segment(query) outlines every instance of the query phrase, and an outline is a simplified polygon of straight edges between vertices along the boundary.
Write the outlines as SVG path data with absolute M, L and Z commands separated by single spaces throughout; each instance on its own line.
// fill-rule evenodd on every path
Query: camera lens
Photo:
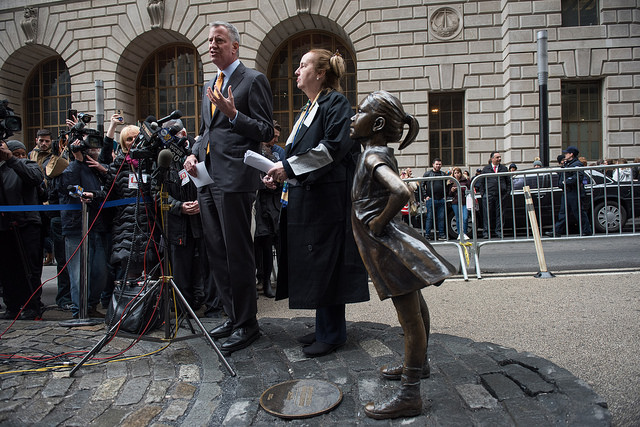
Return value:
M 15 116 L 10 116 L 5 118 L 4 123 L 5 128 L 10 131 L 20 131 L 21 129 L 21 119 Z

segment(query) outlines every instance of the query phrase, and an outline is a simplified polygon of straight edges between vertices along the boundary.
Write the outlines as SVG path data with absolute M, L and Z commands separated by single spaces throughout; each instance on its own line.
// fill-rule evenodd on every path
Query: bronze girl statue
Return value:
M 420 289 L 430 285 L 440 285 L 446 278 L 454 273 L 454 267 L 438 255 L 424 237 L 400 219 L 397 214 L 410 198 L 410 190 L 399 176 L 397 163 L 392 150 L 386 144 L 401 140 L 404 123 L 409 124 L 409 131 L 398 149 L 403 149 L 413 142 L 418 132 L 418 124 L 415 117 L 405 113 L 399 100 L 387 92 L 379 91 L 371 94 L 361 103 L 351 125 L 351 138 L 359 141 L 364 149 L 357 168 L 352 191 L 353 208 L 352 215 L 353 232 L 362 258 L 381 300 L 391 297 L 404 333 L 404 364 L 396 367 L 383 367 L 380 372 L 385 379 L 401 379 L 401 389 L 391 400 L 377 405 L 370 401 L 364 409 L 367 416 L 377 419 L 417 416 L 422 413 L 422 402 L 420 392 L 420 379 L 428 377 L 430 372 L 426 353 L 430 324 L 428 308 Z

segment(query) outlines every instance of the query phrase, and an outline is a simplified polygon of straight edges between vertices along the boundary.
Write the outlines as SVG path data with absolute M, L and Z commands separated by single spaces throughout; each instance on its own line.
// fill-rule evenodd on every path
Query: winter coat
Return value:
M 44 179 L 41 169 L 35 161 L 13 157 L 5 162 L 0 162 L 0 204 L 7 205 L 40 205 L 38 190 Z M 4 231 L 9 229 L 10 224 L 15 223 L 20 227 L 29 224 L 41 224 L 41 216 L 37 211 L 24 212 L 0 212 L 0 231 Z
M 150 232 L 154 224 L 156 212 L 154 202 L 150 195 L 150 177 L 143 177 L 143 183 L 138 182 L 138 188 L 135 188 L 135 184 L 130 185 L 130 179 L 134 181 L 133 174 L 138 181 L 138 168 L 125 160 L 125 156 L 121 151 L 109 168 L 107 191 L 112 187 L 109 199 L 114 200 L 130 198 L 137 198 L 136 202 L 115 207 L 111 230 L 113 247 L 110 260 L 112 264 L 117 264 L 127 259 L 131 253 L 135 261 L 141 261 L 146 250 L 148 254 L 153 254 L 154 250 L 153 242 L 149 242 Z M 133 252 L 131 248 L 131 242 L 134 241 Z
M 192 215 L 187 215 L 182 213 L 182 206 L 184 201 L 193 201 L 197 200 L 197 189 L 193 181 L 189 180 L 186 184 L 182 185 L 182 180 L 179 175 L 179 171 L 183 169 L 182 160 L 178 161 L 174 161 L 168 174 L 166 185 L 168 192 L 169 214 L 167 220 L 167 229 L 165 234 L 171 244 L 183 246 L 189 239 L 196 238 L 201 238 L 203 235 L 203 229 L 200 214 Z
M 88 205 L 89 217 L 89 227 L 93 223 L 92 231 L 97 232 L 108 232 L 108 227 L 102 214 L 99 215 L 98 220 L 94 222 L 104 198 L 103 187 L 103 181 L 104 177 L 100 177 L 94 170 L 81 161 L 71 161 L 60 177 L 57 187 L 61 202 L 65 204 L 82 205 L 79 198 L 70 196 L 68 186 L 80 186 L 84 192 L 92 192 L 96 194 L 92 202 Z M 62 232 L 64 236 L 81 234 L 82 224 L 81 210 L 62 210 L 61 214 Z
M 367 274 L 357 249 L 352 232 L 350 215 L 351 207 L 350 195 L 356 163 L 361 147 L 349 137 L 350 118 L 353 114 L 348 101 L 342 94 L 333 91 L 320 96 L 296 135 L 292 135 L 285 148 L 286 158 L 283 164 L 289 178 L 296 178 L 297 184 L 288 186 L 288 205 L 282 209 L 280 221 L 281 250 L 276 299 L 289 298 L 289 307 L 297 309 L 311 309 L 333 305 L 365 301 L 369 299 Z
M 436 200 L 441 200 L 445 198 L 445 187 L 448 181 L 444 180 L 435 180 L 433 181 L 425 181 L 423 185 L 424 187 L 424 197 L 428 197 L 432 198 Z M 424 173 L 423 177 L 438 177 L 447 176 L 441 170 L 437 172 L 433 170 Z

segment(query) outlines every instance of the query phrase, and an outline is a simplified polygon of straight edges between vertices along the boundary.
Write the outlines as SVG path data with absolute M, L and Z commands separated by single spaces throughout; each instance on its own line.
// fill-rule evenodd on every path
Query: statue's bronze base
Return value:
M 288 419 L 306 418 L 326 413 L 334 409 L 342 401 L 342 391 L 334 384 L 323 380 L 305 379 L 284 382 L 271 387 L 264 392 L 260 398 L 260 404 L 264 410 L 271 414 L 281 418 Z

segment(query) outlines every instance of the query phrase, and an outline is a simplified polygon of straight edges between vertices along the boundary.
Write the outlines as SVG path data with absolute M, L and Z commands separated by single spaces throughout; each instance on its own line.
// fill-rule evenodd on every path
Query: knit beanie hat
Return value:
M 7 146 L 11 152 L 13 152 L 19 149 L 22 149 L 26 151 L 26 149 L 25 145 L 21 142 L 17 140 L 8 140 L 10 141 L 6 141 Z

